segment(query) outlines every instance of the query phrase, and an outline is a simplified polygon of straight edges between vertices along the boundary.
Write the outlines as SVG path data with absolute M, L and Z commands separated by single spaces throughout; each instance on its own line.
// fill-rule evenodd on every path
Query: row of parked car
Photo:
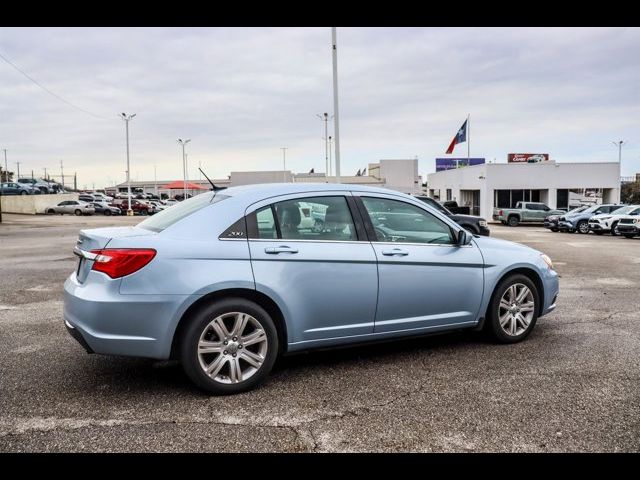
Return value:
M 522 222 L 529 223 L 542 223 L 547 228 L 555 232 L 563 232 L 587 234 L 591 232 L 598 235 L 609 233 L 613 235 L 622 235 L 628 238 L 640 236 L 640 205 L 608 204 L 583 205 L 568 211 L 552 209 L 543 203 L 537 202 L 518 202 L 515 208 L 494 208 L 493 219 L 500 221 L 505 225 L 516 226 Z
M 128 199 L 111 197 L 99 192 L 92 192 L 90 193 L 81 193 L 77 200 L 67 200 L 46 209 L 46 214 L 73 214 L 78 216 L 85 215 L 102 214 L 106 216 L 115 215 L 125 215 L 129 207 Z M 132 198 L 131 203 L 131 210 L 137 215 L 145 216 L 154 214 L 179 202 L 174 199 L 170 199 L 164 200 L 149 198 L 142 199 Z
M 21 178 L 14 182 L 6 182 L 0 183 L 0 194 L 5 195 L 24 195 L 43 194 L 66 193 L 62 185 L 53 182 L 49 182 L 41 179 L 25 178 Z
M 587 234 L 591 232 L 598 235 L 609 233 L 613 235 L 621 235 L 627 238 L 632 238 L 640 235 L 640 205 L 609 204 L 601 205 L 585 205 L 560 215 L 548 215 L 544 221 L 544 226 L 553 231 Z

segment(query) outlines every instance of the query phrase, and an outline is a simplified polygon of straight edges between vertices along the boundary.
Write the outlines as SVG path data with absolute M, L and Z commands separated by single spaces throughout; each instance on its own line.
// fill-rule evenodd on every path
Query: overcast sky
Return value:
M 64 160 L 65 174 L 78 172 L 79 187 L 125 181 L 125 123 L 117 117 L 120 112 L 137 113 L 130 125 L 132 179 L 153 179 L 155 164 L 159 180 L 182 179 L 181 153 L 176 138 L 192 138 L 187 151 L 191 176 L 196 179 L 198 162 L 211 177 L 224 178 L 232 171 L 282 169 L 282 147 L 287 147 L 287 167 L 296 172 L 324 171 L 324 128 L 316 113 L 332 112 L 331 30 L 318 28 L 0 28 L 0 53 L 55 94 L 94 115 L 76 109 L 47 93 L 0 59 L 0 148 L 6 148 L 11 170 L 19 160 L 21 173 L 60 173 L 60 159 Z M 629 143 L 623 150 L 623 176 L 640 172 L 640 28 L 476 28 L 338 28 L 338 47 L 342 172 L 349 175 L 379 159 L 419 157 L 422 176 L 434 171 L 434 157 L 441 157 L 468 113 L 471 117 L 471 155 L 505 163 L 508 153 L 548 153 L 558 161 L 616 161 L 618 152 L 611 142 L 622 138 Z M 466 144 L 460 144 L 453 153 L 466 157 Z

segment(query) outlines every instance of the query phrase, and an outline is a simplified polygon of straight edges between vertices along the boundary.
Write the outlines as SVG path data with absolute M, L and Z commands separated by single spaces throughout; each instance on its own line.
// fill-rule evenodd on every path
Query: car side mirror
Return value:
M 457 245 L 460 246 L 464 246 L 470 244 L 470 243 L 472 239 L 472 235 L 462 228 L 458 233 L 457 241 Z

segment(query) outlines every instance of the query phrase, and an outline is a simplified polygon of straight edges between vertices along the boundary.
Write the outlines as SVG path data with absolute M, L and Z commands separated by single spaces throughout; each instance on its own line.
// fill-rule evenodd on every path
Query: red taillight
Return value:
M 90 251 L 97 255 L 91 270 L 102 272 L 115 279 L 131 274 L 139 270 L 149 263 L 156 255 L 155 249 L 100 249 Z
M 498 214 L 499 216 L 503 216 L 503 210 L 499 210 Z

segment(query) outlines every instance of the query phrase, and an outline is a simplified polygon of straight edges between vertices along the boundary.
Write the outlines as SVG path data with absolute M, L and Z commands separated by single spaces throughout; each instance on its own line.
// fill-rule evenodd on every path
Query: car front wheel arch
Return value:
M 178 358 L 180 341 L 189 323 L 189 319 L 197 312 L 214 302 L 225 299 L 232 298 L 240 298 L 254 302 L 264 309 L 271 317 L 275 325 L 278 336 L 279 354 L 285 353 L 287 349 L 287 331 L 286 324 L 283 313 L 275 301 L 265 294 L 256 290 L 240 288 L 234 289 L 226 289 L 213 292 L 203 296 L 191 305 L 184 313 L 180 319 L 174 333 L 172 341 L 170 358 L 174 359 Z
M 494 297 L 497 293 L 497 286 L 500 285 L 503 280 L 508 277 L 517 274 L 522 274 L 529 278 L 535 285 L 539 296 L 539 300 L 536 314 L 539 316 L 543 309 L 544 298 L 545 298 L 543 282 L 537 272 L 530 268 L 523 267 L 513 269 L 506 272 L 496 281 L 493 288 L 493 292 L 485 313 L 485 318 L 489 313 Z

